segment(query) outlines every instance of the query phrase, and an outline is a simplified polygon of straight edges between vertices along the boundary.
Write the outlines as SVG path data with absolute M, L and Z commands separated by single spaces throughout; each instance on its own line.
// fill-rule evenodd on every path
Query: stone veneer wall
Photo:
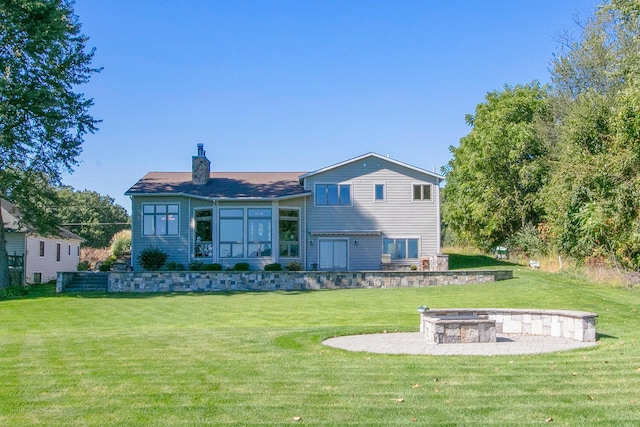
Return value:
M 477 316 L 496 321 L 496 333 L 526 335 L 562 337 L 584 342 L 596 342 L 596 313 L 568 310 L 509 309 L 459 308 L 447 308 L 445 309 L 430 309 L 421 313 L 420 330 L 424 333 L 427 329 L 425 318 L 429 317 L 452 316 Z
M 195 272 L 191 271 L 177 272 L 111 272 L 109 276 L 108 292 L 203 292 L 301 290 L 364 288 L 419 287 L 447 285 L 460 285 L 491 282 L 513 278 L 511 270 L 497 270 L 495 271 L 459 271 L 437 272 L 408 271 L 402 272 L 275 272 Z M 57 292 L 64 292 L 65 283 L 61 283 Z

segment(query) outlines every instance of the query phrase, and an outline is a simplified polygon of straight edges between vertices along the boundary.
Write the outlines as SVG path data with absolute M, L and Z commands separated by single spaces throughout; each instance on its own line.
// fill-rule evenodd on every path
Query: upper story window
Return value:
M 375 201 L 384 201 L 385 199 L 385 185 L 383 184 L 375 184 L 374 189 L 374 197 Z
M 61 261 L 61 245 L 62 244 L 58 243 L 56 245 L 56 261 L 59 262 Z
M 351 184 L 316 184 L 315 189 L 315 195 L 316 205 L 320 206 L 335 205 L 351 205 Z
M 40 257 L 44 257 L 45 255 L 45 242 L 43 241 L 39 241 L 39 255 Z
M 432 184 L 421 184 L 419 185 L 413 185 L 413 200 L 431 200 L 432 196 Z
M 179 235 L 179 208 L 178 204 L 150 204 L 143 206 L 143 235 L 147 236 L 152 235 Z

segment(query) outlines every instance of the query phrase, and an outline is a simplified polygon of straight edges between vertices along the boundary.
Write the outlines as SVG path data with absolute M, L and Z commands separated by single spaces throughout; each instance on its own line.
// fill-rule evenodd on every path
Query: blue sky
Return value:
M 549 82 L 549 61 L 560 48 L 558 40 L 564 31 L 576 33 L 575 16 L 589 17 L 600 0 L 516 0 L 328 1 L 116 0 L 77 0 L 75 9 L 91 47 L 97 48 L 93 65 L 105 68 L 80 90 L 96 102 L 91 114 L 102 121 L 99 132 L 86 137 L 79 165 L 72 175 L 64 175 L 63 184 L 108 195 L 129 210 L 130 200 L 122 194 L 148 171 L 189 171 L 197 143 L 203 143 L 215 171 L 312 171 L 371 151 L 436 172 L 451 159 L 449 149 L 470 131 L 464 120 L 488 92 L 531 81 Z

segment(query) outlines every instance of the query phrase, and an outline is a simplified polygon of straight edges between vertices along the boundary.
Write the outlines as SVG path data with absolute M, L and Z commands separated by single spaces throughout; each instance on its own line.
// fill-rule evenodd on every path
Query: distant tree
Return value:
M 87 38 L 81 34 L 81 26 L 69 0 L 2 0 L 0 7 L 0 197 L 10 200 L 19 208 L 26 221 L 43 233 L 55 229 L 56 192 L 51 188 L 59 182 L 62 171 L 71 169 L 77 162 L 84 136 L 96 131 L 97 121 L 88 113 L 93 101 L 76 91 L 78 86 L 87 82 L 97 69 L 90 67 L 93 52 L 85 49 Z M 0 289 L 9 285 L 8 259 L 5 245 L 0 243 Z M 0 227 L 0 242 L 4 242 L 4 227 Z
M 548 166 L 546 159 L 546 147 L 537 129 L 548 118 L 548 89 L 535 82 L 529 84 L 512 87 L 506 86 L 503 91 L 490 92 L 486 96 L 486 101 L 476 107 L 475 115 L 468 115 L 466 121 L 472 128 L 471 132 L 460 141 L 459 147 L 450 147 L 453 157 L 444 170 L 446 181 L 442 210 L 444 223 L 462 242 L 486 249 L 503 242 L 510 236 L 530 223 L 537 224 L 541 214 L 536 195 L 544 183 Z
M 114 234 L 128 227 L 129 217 L 125 208 L 116 204 L 113 198 L 88 190 L 77 191 L 67 185 L 58 190 L 59 205 L 57 213 L 60 222 L 66 228 L 86 239 L 84 245 L 96 248 L 101 248 L 109 245 Z

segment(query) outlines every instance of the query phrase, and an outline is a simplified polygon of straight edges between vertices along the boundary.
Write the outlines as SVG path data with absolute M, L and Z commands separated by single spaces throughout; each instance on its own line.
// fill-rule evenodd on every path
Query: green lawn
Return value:
M 0 426 L 187 426 L 232 424 L 243 425 L 547 425 L 587 425 L 636 426 L 640 417 L 640 291 L 594 284 L 562 274 L 553 275 L 514 266 L 514 280 L 489 284 L 449 287 L 272 293 L 117 295 L 53 295 L 52 286 L 37 288 L 28 298 L 0 301 Z M 490 357 L 452 357 L 385 355 L 346 352 L 321 345 L 322 339 L 337 335 L 385 331 L 417 331 L 418 323 L 417 305 L 431 306 L 563 308 L 598 312 L 599 347 L 547 355 Z M 452 266 L 482 264 L 482 257 L 452 256 Z

